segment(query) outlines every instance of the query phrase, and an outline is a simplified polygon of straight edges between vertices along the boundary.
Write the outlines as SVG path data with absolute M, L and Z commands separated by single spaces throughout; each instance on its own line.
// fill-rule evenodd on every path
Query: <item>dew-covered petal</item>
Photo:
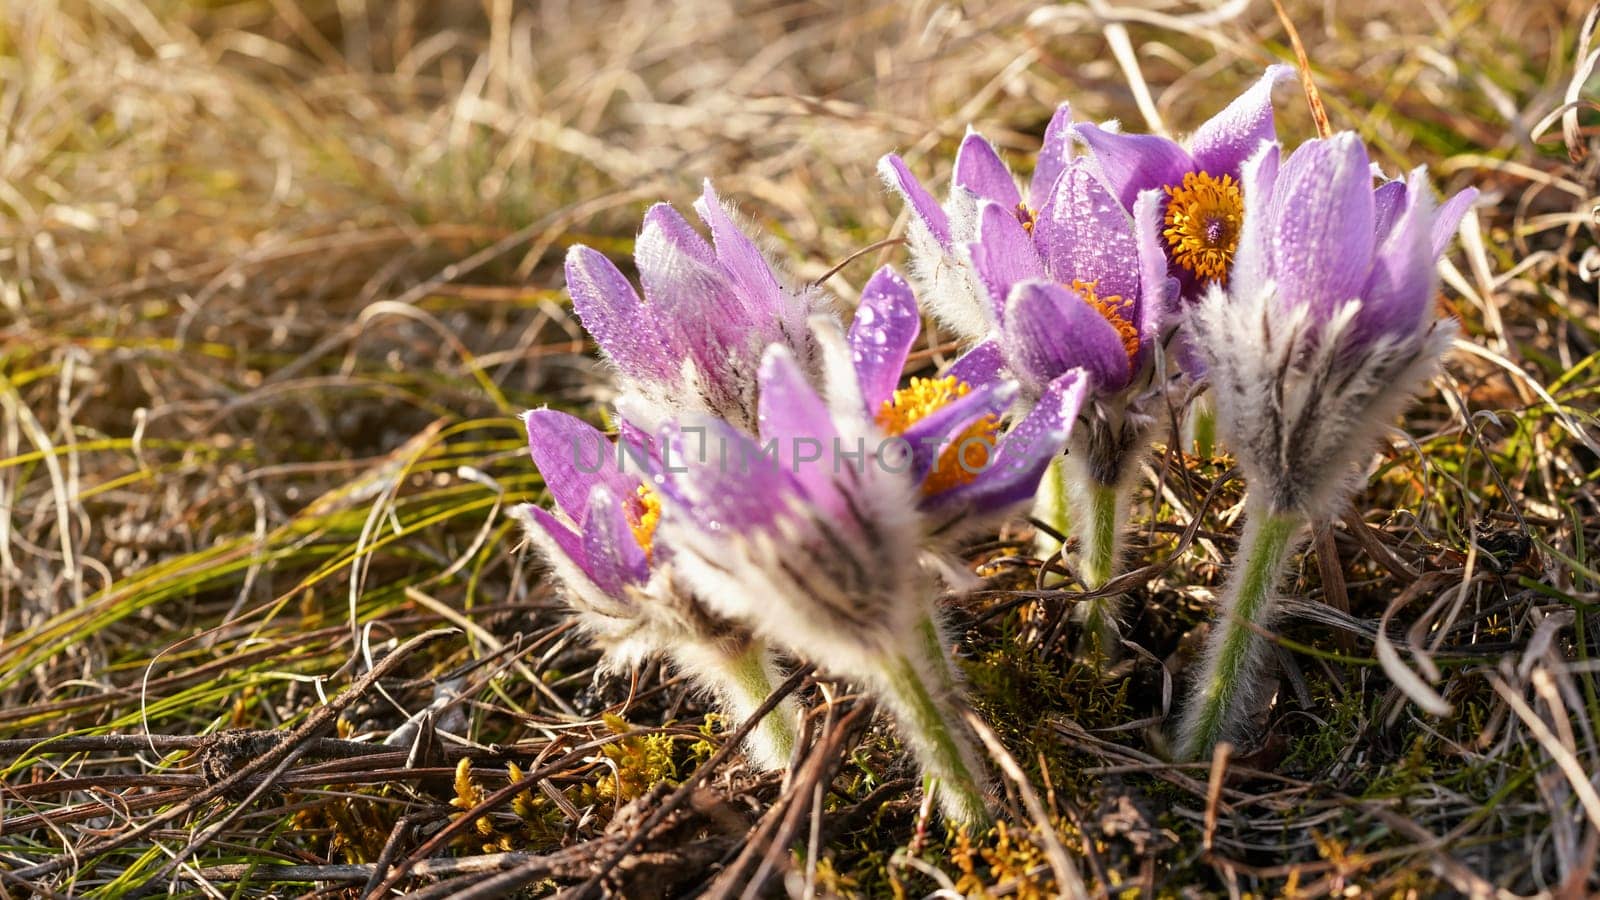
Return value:
M 1094 283 L 1100 297 L 1119 296 L 1126 302 L 1136 302 L 1139 285 L 1139 262 L 1131 217 L 1093 173 L 1088 162 L 1081 157 L 1072 161 L 1057 183 L 1055 190 L 1041 211 L 1035 225 L 1034 236 L 1051 279 L 1068 285 L 1075 279 Z M 1136 199 L 1130 196 L 1128 203 L 1130 209 Z
M 907 356 L 920 331 L 920 314 L 913 291 L 904 279 L 890 266 L 884 266 L 875 273 L 863 289 L 861 299 L 848 334 L 848 341 L 861 394 L 867 410 L 873 410 L 891 395 L 898 385 Z
M 1131 375 L 1130 361 L 1117 330 L 1096 310 L 1075 293 L 1057 283 L 1031 282 L 1019 285 L 1013 290 L 1006 318 L 1004 345 L 1013 369 L 1037 383 L 1049 383 L 1073 368 L 1084 368 L 1099 391 L 1115 391 L 1127 383 Z
M 958 150 L 954 166 L 953 183 L 955 187 L 967 190 L 977 197 L 998 203 L 1010 210 L 1015 210 L 1021 203 L 1021 196 L 1014 178 L 991 144 L 979 134 L 969 130 Z
M 1013 285 L 1023 281 L 1043 279 L 1046 275 L 1044 263 L 1034 245 L 1034 241 L 1012 210 L 993 202 L 985 201 L 980 206 L 977 240 L 966 247 L 978 278 L 988 292 L 997 322 L 1003 322 L 1005 302 Z
M 1274 269 L 1282 302 L 1290 306 L 1307 305 L 1318 320 L 1326 320 L 1342 303 L 1356 297 L 1370 272 L 1374 250 L 1374 205 L 1372 179 L 1366 148 L 1353 132 L 1342 132 L 1329 138 L 1306 141 L 1283 163 L 1274 187 L 1271 234 Z
M 633 378 L 671 383 L 676 381 L 682 354 L 670 347 L 669 330 L 655 326 L 655 310 L 643 304 L 632 285 L 608 258 L 585 245 L 574 245 L 567 254 L 565 264 L 566 281 L 575 312 L 584 328 L 593 336 L 605 356 L 625 375 Z
M 910 207 L 913 214 L 943 247 L 950 249 L 952 241 L 948 216 L 942 207 L 913 175 L 901 157 L 895 154 L 887 154 L 879 160 L 878 169 L 880 176 L 887 186 L 898 193 Z
M 783 308 L 782 289 L 767 260 L 755 244 L 736 223 L 728 209 L 715 192 L 710 179 L 705 179 L 702 196 L 694 203 L 697 213 L 710 229 L 717 260 L 741 297 L 751 308 L 764 311 L 769 315 L 777 315 Z
M 898 436 L 909 444 L 912 450 L 913 465 L 911 471 L 914 481 L 921 482 L 941 454 L 952 447 L 959 449 L 959 438 L 967 428 L 986 416 L 992 415 L 998 417 L 1006 411 L 1018 395 L 1017 382 L 1007 380 L 997 382 L 975 389 L 915 423 Z
M 634 535 L 622 506 L 622 499 L 602 485 L 595 488 L 588 499 L 588 510 L 584 523 L 582 537 L 586 564 L 585 569 L 597 587 L 609 595 L 620 596 L 629 585 L 642 583 L 649 578 L 649 565 L 647 557 Z
M 762 452 L 761 446 L 743 431 L 721 419 L 708 416 L 689 416 L 664 428 L 659 442 L 663 449 L 663 470 L 657 484 L 669 502 L 664 505 L 664 516 L 675 517 L 704 532 L 733 534 L 746 529 L 768 529 L 796 498 L 798 489 L 786 472 Z
M 1295 67 L 1279 64 L 1268 67 L 1263 75 L 1248 89 L 1196 130 L 1189 143 L 1189 150 L 1199 169 L 1217 177 L 1227 174 L 1238 177 L 1243 163 L 1257 152 L 1263 141 L 1276 141 L 1272 100 L 1274 86 L 1295 76 Z
M 1088 377 L 1081 370 L 1072 370 L 1059 376 L 1048 384 L 1031 411 L 1002 437 L 986 468 L 971 482 L 929 499 L 934 508 L 956 508 L 964 506 L 979 514 L 1002 511 L 1031 500 L 1049 463 L 1065 449 L 1073 426 L 1090 387 Z
M 834 479 L 841 436 L 825 402 L 807 380 L 789 351 L 780 345 L 773 345 L 765 352 L 760 369 L 759 427 L 763 447 L 770 450 L 774 460 L 802 489 L 809 500 L 829 515 L 843 513 L 843 502 Z
M 943 373 L 948 376 L 954 376 L 960 381 L 975 388 L 992 384 L 1002 379 L 1005 367 L 1005 359 L 999 343 L 993 339 L 977 345 L 956 359 Z
M 605 435 L 587 422 L 557 410 L 542 408 L 527 412 L 524 418 L 532 458 L 558 508 L 579 523 L 587 507 L 591 490 L 603 484 L 618 495 L 634 490 L 638 480 L 619 471 L 615 447 Z
M 1180 184 L 1184 174 L 1198 169 L 1192 156 L 1175 142 L 1160 136 L 1112 132 L 1088 122 L 1074 127 L 1077 135 L 1089 146 L 1100 172 L 1123 208 L 1131 210 L 1140 191 Z
M 1069 105 L 1063 102 L 1056 109 L 1046 129 L 1031 180 L 1029 191 L 1029 201 L 1035 209 L 1043 205 L 1048 198 L 1057 180 L 1072 158 L 1074 134 Z
M 712 249 L 673 208 L 660 203 L 648 212 L 635 246 L 635 259 L 647 300 L 654 309 L 658 326 L 669 333 L 669 345 L 675 350 L 679 366 L 687 355 L 708 379 L 725 379 L 734 374 L 727 371 L 730 350 L 747 344 L 755 328 L 770 323 L 770 316 L 753 317 L 739 300 L 716 260 Z

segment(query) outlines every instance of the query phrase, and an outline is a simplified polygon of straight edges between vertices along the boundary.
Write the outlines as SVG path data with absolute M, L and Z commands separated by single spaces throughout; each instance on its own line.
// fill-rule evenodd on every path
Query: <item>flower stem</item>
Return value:
M 1034 516 L 1063 536 L 1071 534 L 1069 473 L 1065 457 L 1058 456 L 1050 464 L 1044 475 L 1035 498 Z M 1035 549 L 1038 557 L 1048 559 L 1061 549 L 1062 542 L 1050 534 L 1040 531 L 1035 538 Z
M 935 782 L 942 811 L 953 825 L 979 827 L 991 819 L 981 788 L 981 765 L 966 724 L 961 720 L 962 704 L 953 672 L 931 618 L 924 618 L 908 651 L 892 656 L 881 674 L 889 701 L 923 768 L 925 777 Z
M 1224 592 L 1215 623 L 1208 638 L 1204 667 L 1192 690 L 1190 701 L 1179 726 L 1179 758 L 1193 760 L 1209 753 L 1216 743 L 1232 732 L 1245 710 L 1245 700 L 1267 644 L 1255 631 L 1269 622 L 1273 611 L 1272 592 L 1305 524 L 1304 516 L 1294 513 L 1274 513 L 1262 508 L 1249 509 L 1246 528 L 1239 547 L 1239 556 Z
M 752 641 L 743 650 L 730 654 L 720 654 L 721 661 L 713 675 L 728 712 L 738 723 L 746 720 L 772 693 L 778 671 L 770 651 L 762 641 Z M 792 698 L 785 698 L 747 735 L 746 746 L 753 759 L 766 770 L 784 769 L 792 756 L 796 739 L 794 725 L 798 708 Z
M 1086 485 L 1088 515 L 1077 519 L 1080 526 L 1076 533 L 1079 543 L 1079 574 L 1084 587 L 1089 590 L 1097 590 L 1116 576 L 1121 554 L 1122 522 L 1125 510 L 1124 493 L 1117 485 L 1090 483 Z M 1117 619 L 1121 611 L 1122 596 L 1114 595 L 1083 601 L 1076 613 L 1082 622 L 1086 648 L 1095 658 L 1109 656 L 1117 645 L 1118 631 Z

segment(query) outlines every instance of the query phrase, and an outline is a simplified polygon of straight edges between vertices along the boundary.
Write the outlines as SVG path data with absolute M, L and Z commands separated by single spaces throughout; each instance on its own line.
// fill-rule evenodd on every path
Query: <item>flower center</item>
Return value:
M 661 515 L 661 505 L 658 493 L 648 485 L 641 484 L 636 490 L 635 496 L 627 511 L 630 522 L 630 528 L 637 543 L 646 553 L 647 559 L 653 555 L 653 540 Z
M 1031 235 L 1034 229 L 1036 222 L 1036 212 L 1024 202 L 1019 202 L 1015 209 L 1015 213 L 1019 221 L 1026 232 Z
M 1137 356 L 1140 348 L 1140 337 L 1138 331 L 1126 316 L 1124 311 L 1130 304 L 1117 294 L 1102 298 L 1096 293 L 1097 281 L 1074 280 L 1070 288 L 1099 313 L 1116 330 L 1125 351 L 1131 363 Z
M 923 480 L 920 491 L 925 495 L 934 495 L 971 482 L 988 464 L 999 427 L 998 417 L 989 413 L 970 424 L 940 450 L 938 459 Z M 907 386 L 898 390 L 882 404 L 875 417 L 878 425 L 890 436 L 900 436 L 918 422 L 971 392 L 970 386 L 953 376 L 939 378 L 912 378 Z
M 1224 281 L 1238 244 L 1244 207 L 1240 185 L 1228 174 L 1218 179 L 1205 172 L 1185 173 L 1181 186 L 1167 186 L 1165 190 L 1169 197 L 1163 231 L 1173 262 L 1191 272 L 1204 282 Z

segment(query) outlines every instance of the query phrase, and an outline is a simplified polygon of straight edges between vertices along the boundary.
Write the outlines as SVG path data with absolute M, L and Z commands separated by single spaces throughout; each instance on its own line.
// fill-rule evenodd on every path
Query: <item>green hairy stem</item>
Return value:
M 991 819 L 984 797 L 982 768 L 969 728 L 961 717 L 964 708 L 952 664 L 944 650 L 937 626 L 930 617 L 924 617 L 906 651 L 892 657 L 880 673 L 888 699 L 905 734 L 938 798 L 942 812 L 953 825 L 971 827 L 985 826 Z
M 1272 592 L 1303 531 L 1305 517 L 1294 513 L 1274 513 L 1262 508 L 1250 508 L 1238 558 L 1219 604 L 1217 619 L 1208 638 L 1204 666 L 1179 725 L 1178 753 L 1181 759 L 1195 759 L 1207 755 L 1219 741 L 1231 735 L 1245 711 L 1244 704 L 1268 644 L 1255 630 L 1269 622 L 1273 611 Z
M 742 722 L 749 718 L 771 694 L 780 675 L 767 646 L 759 641 L 752 641 L 744 650 L 731 654 L 720 654 L 720 662 L 709 675 L 715 680 L 728 712 L 736 721 Z M 791 698 L 785 698 L 747 735 L 746 748 L 755 762 L 767 770 L 784 769 L 792 756 L 796 740 L 795 725 L 798 707 Z

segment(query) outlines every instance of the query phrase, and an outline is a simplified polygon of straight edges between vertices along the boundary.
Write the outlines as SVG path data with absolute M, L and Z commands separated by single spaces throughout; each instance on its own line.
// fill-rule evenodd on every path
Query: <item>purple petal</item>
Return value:
M 942 246 L 949 250 L 951 243 L 950 225 L 946 212 L 911 173 L 902 159 L 897 154 L 888 154 L 881 158 L 878 167 L 880 177 L 892 189 L 899 193 L 911 209 L 914 215 Z
M 709 268 L 717 268 L 718 260 L 714 249 L 705 239 L 677 210 L 667 203 L 656 203 L 647 211 L 641 226 L 641 235 L 654 231 L 658 233 L 660 241 L 674 254 L 681 254 Z M 645 284 L 646 296 L 650 294 L 649 285 Z M 645 267 L 641 264 L 641 274 Z
M 907 356 L 920 331 L 921 320 L 914 293 L 904 279 L 888 265 L 876 272 L 863 289 L 861 300 L 848 335 L 855 370 L 864 402 L 869 413 L 892 395 L 898 384 Z
M 1425 193 L 1426 187 L 1419 184 L 1407 194 L 1405 206 L 1400 212 L 1386 238 L 1378 248 L 1370 276 L 1362 292 L 1363 303 L 1357 328 L 1369 340 L 1385 333 L 1403 337 L 1415 333 L 1432 307 L 1435 276 L 1435 258 L 1431 253 L 1432 198 Z
M 1280 149 L 1277 144 L 1265 144 L 1259 152 L 1245 163 L 1241 175 L 1241 185 L 1245 206 L 1245 212 L 1233 263 L 1229 276 L 1230 283 L 1244 285 L 1254 290 L 1273 277 L 1272 252 L 1274 244 L 1272 212 L 1279 169 Z
M 1073 156 L 1073 132 L 1069 104 L 1063 102 L 1056 109 L 1046 129 L 1030 184 L 1029 192 L 1030 202 L 1036 211 L 1047 200 L 1058 178 Z
M 954 444 L 968 427 L 988 415 L 1001 416 L 1015 399 L 1018 391 L 1018 383 L 1011 381 L 1000 381 L 972 391 L 916 422 L 898 436 L 911 445 L 913 462 L 911 473 L 914 480 L 920 482 L 927 474 L 939 457 Z
M 684 521 L 707 533 L 734 533 L 749 529 L 764 529 L 772 525 L 797 496 L 797 486 L 786 472 L 776 464 L 748 434 L 719 418 L 695 415 L 664 429 L 661 439 L 665 458 L 663 475 L 657 483 L 668 500 L 664 514 Z
M 1353 132 L 1342 132 L 1330 138 L 1306 141 L 1283 164 L 1274 188 L 1271 233 L 1274 267 L 1282 302 L 1292 305 L 1309 305 L 1317 319 L 1326 320 L 1338 305 L 1357 296 L 1371 269 L 1374 246 L 1374 201 L 1370 166 L 1365 147 Z
M 810 384 L 789 351 L 779 344 L 767 348 L 760 367 L 759 426 L 764 448 L 771 448 L 774 459 L 801 487 L 812 502 L 831 515 L 843 514 L 845 507 L 834 479 L 834 471 L 840 461 L 835 451 L 840 442 L 839 432 L 824 401 Z
M 622 500 L 601 485 L 595 488 L 590 496 L 582 535 L 587 571 L 596 586 L 609 595 L 622 596 L 626 587 L 646 581 L 649 575 L 649 566 L 646 554 L 633 534 L 622 506 Z
M 1222 110 L 1198 128 L 1189 142 L 1189 149 L 1199 169 L 1218 177 L 1228 173 L 1238 178 L 1243 162 L 1256 153 L 1262 142 L 1276 141 L 1272 101 L 1273 87 L 1295 75 L 1295 67 L 1272 64 L 1254 84 Z
M 1120 297 L 1127 303 L 1137 302 L 1140 270 L 1132 218 L 1092 172 L 1088 162 L 1081 157 L 1072 162 L 1057 183 L 1055 191 L 1040 214 L 1033 233 L 1051 279 L 1068 285 L 1075 280 L 1096 283 L 1096 292 L 1101 298 Z M 1129 197 L 1130 209 L 1136 198 Z
M 956 377 L 960 381 L 974 388 L 984 387 L 1000 380 L 1005 366 L 1003 353 L 998 342 L 990 340 L 977 345 L 954 361 L 943 374 Z
M 543 508 L 529 504 L 521 508 L 530 524 L 547 535 L 555 549 L 562 553 L 580 570 L 589 576 L 589 567 L 581 536 L 559 518 Z M 536 542 L 548 553 L 549 549 Z
M 1099 391 L 1112 392 L 1124 386 L 1131 376 L 1130 361 L 1117 330 L 1096 310 L 1075 293 L 1060 285 L 1043 282 L 1031 282 L 1017 286 L 1011 297 L 1006 318 L 1004 345 L 1013 368 L 1038 383 L 1049 383 L 1073 368 L 1087 369 Z
M 776 314 L 783 306 L 781 287 L 765 257 L 735 221 L 714 190 L 710 179 L 705 179 L 702 197 L 695 202 L 695 210 L 711 231 L 716 257 L 736 289 L 749 305 Z
M 1436 259 L 1444 253 L 1450 241 L 1455 235 L 1462 219 L 1471 207 L 1478 194 L 1476 188 L 1468 188 L 1459 192 L 1444 202 L 1439 208 L 1435 217 L 1432 229 L 1430 243 L 1432 255 Z
M 1392 229 L 1397 218 L 1405 206 L 1407 197 L 1407 186 L 1405 180 L 1397 178 L 1381 184 L 1374 192 L 1374 225 L 1375 239 L 1380 245 Z
M 980 205 L 977 241 L 966 246 L 977 276 L 988 292 L 998 321 L 1003 323 L 1005 302 L 1013 285 L 1022 281 L 1044 279 L 1046 275 L 1044 263 L 1034 245 L 1034 241 L 1012 210 L 990 201 L 985 201 Z
M 542 408 L 530 411 L 524 417 L 531 455 L 557 507 L 576 521 L 582 522 L 581 516 L 587 507 L 591 491 L 602 485 L 621 496 L 636 489 L 638 480 L 619 472 L 616 448 L 604 434 L 583 420 L 556 410 Z
M 1010 429 L 1001 440 L 986 468 L 971 482 L 929 499 L 931 505 L 937 508 L 964 506 L 979 514 L 1003 511 L 1032 498 L 1049 463 L 1063 451 L 1089 388 L 1089 381 L 1082 371 L 1072 370 L 1052 380 L 1028 415 Z
M 708 378 L 728 378 L 728 358 L 733 349 L 747 344 L 758 325 L 770 322 L 769 316 L 752 316 L 723 274 L 710 246 L 673 209 L 661 203 L 648 212 L 635 246 L 635 259 L 645 294 L 678 366 L 686 354 Z
M 1184 174 L 1197 170 L 1195 161 L 1188 152 L 1171 140 L 1160 136 L 1111 132 L 1089 123 L 1075 126 L 1075 131 L 1090 148 L 1100 172 L 1125 210 L 1131 210 L 1138 194 L 1145 190 L 1180 184 Z
M 977 197 L 997 202 L 1009 210 L 1015 210 L 1021 205 L 1021 196 L 1014 178 L 991 144 L 979 134 L 969 130 L 957 152 L 952 183 L 971 192 Z
M 605 256 L 584 245 L 574 245 L 567 254 L 565 265 L 566 280 L 574 310 L 585 329 L 590 332 L 605 355 L 624 375 L 643 380 L 675 382 L 678 374 L 679 354 L 671 351 L 667 329 L 654 326 L 655 310 L 643 304 L 633 286 Z

